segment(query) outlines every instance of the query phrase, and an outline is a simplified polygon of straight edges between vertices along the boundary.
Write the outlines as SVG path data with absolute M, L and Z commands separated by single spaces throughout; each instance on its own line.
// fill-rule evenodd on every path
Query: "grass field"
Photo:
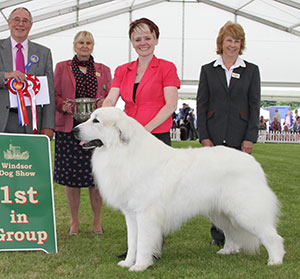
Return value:
M 256 279 L 280 278 L 291 279 L 300 278 L 300 248 L 299 244 L 300 236 L 300 162 L 300 145 L 294 144 L 255 144 L 253 155 L 261 164 L 266 173 L 271 187 L 277 195 L 282 205 L 282 213 L 278 230 L 285 240 L 285 248 L 287 252 L 282 266 L 267 266 L 267 251 L 262 247 L 260 253 L 254 256 L 243 253 L 236 255 L 224 256 L 215 254 L 219 248 L 210 246 L 210 222 L 202 217 L 198 217 L 183 225 L 182 229 L 166 237 L 162 258 L 146 271 L 142 273 L 131 273 L 117 265 L 118 260 L 115 256 L 126 251 L 126 228 L 124 218 L 119 211 L 115 211 L 104 205 L 102 216 L 102 221 L 105 232 L 102 236 L 92 234 L 92 216 L 87 189 L 82 190 L 80 210 L 80 232 L 78 236 L 67 236 L 69 225 L 69 211 L 63 187 L 54 183 L 55 204 L 58 245 L 58 254 L 46 254 L 42 252 L 0 252 L 0 278 L 10 279 L 47 278 L 163 278 L 176 279 L 180 278 L 231 279 L 239 278 L 246 279 Z M 173 142 L 175 148 L 188 147 L 201 147 L 197 141 L 191 142 Z

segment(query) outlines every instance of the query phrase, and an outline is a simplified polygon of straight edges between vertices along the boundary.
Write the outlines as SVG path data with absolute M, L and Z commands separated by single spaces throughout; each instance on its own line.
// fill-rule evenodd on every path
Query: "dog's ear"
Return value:
M 121 130 L 118 131 L 120 132 L 119 135 L 120 141 L 126 144 L 130 143 L 129 142 L 129 138 L 127 137 L 126 136 Z
M 119 137 L 121 142 L 127 144 L 130 142 L 131 135 L 132 131 L 131 125 L 127 125 L 130 124 L 126 119 L 120 119 L 115 125 L 116 127 L 119 131 Z

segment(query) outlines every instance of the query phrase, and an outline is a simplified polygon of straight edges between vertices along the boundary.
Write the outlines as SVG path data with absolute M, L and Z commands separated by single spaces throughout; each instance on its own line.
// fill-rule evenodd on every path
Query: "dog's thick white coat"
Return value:
M 162 242 L 164 236 L 180 227 L 182 223 L 194 216 L 201 214 L 206 216 L 218 227 L 224 231 L 226 240 L 224 248 L 220 250 L 218 254 L 229 254 L 238 253 L 241 249 L 255 253 L 261 243 L 267 249 L 269 256 L 268 265 L 281 264 L 284 256 L 283 238 L 277 234 L 276 223 L 279 212 L 277 197 L 268 186 L 264 172 L 259 164 L 252 156 L 230 148 L 222 147 L 191 149 L 175 149 L 166 145 L 147 132 L 140 124 L 117 108 L 102 108 L 96 110 L 88 121 L 78 126 L 78 138 L 88 141 L 100 138 L 104 146 L 95 149 L 92 159 L 93 172 L 102 197 L 111 206 L 122 211 L 126 219 L 128 238 L 128 252 L 125 260 L 118 263 L 121 267 L 129 267 L 131 271 L 142 271 L 153 264 L 153 255 L 161 256 Z

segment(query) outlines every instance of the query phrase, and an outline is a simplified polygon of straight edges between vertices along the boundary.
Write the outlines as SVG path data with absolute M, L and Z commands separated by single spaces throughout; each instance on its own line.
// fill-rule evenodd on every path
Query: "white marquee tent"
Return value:
M 9 14 L 14 8 L 22 6 L 28 8 L 32 13 L 34 21 L 30 39 L 47 46 L 52 50 L 54 65 L 59 61 L 72 58 L 73 54 L 72 42 L 75 34 L 81 30 L 87 30 L 92 32 L 96 42 L 94 53 L 95 60 L 110 66 L 113 75 L 115 67 L 136 58 L 135 54 L 130 45 L 128 37 L 128 26 L 130 21 L 142 17 L 148 17 L 158 24 L 161 33 L 160 42 L 156 50 L 156 56 L 172 61 L 177 67 L 182 83 L 180 95 L 184 97 L 195 97 L 201 64 L 202 65 L 216 59 L 215 42 L 220 27 L 228 20 L 239 22 L 244 28 L 246 33 L 246 49 L 243 58 L 260 66 L 262 82 L 262 99 L 273 100 L 300 101 L 300 72 L 299 68 L 300 58 L 300 0 L 294 0 L 187 0 L 183 1 L 173 0 L 59 0 L 0 0 L 0 38 L 5 38 L 9 36 L 7 21 Z

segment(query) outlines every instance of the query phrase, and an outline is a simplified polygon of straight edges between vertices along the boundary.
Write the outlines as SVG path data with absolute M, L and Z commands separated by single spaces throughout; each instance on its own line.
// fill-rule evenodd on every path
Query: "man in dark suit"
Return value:
M 48 81 L 50 104 L 41 105 L 37 105 L 38 133 L 45 134 L 51 139 L 53 138 L 55 123 L 55 102 L 54 91 L 53 72 L 52 57 L 50 49 L 38 44 L 32 42 L 27 39 L 32 26 L 32 17 L 30 12 L 25 8 L 16 8 L 11 13 L 8 20 L 8 25 L 10 29 L 10 37 L 0 41 L 0 93 L 1 97 L 0 108 L 0 132 L 11 133 L 21 133 L 32 134 L 33 132 L 31 112 L 30 106 L 27 107 L 27 113 L 29 121 L 29 125 L 25 126 L 19 126 L 18 121 L 18 112 L 16 108 L 11 108 L 10 103 L 7 83 L 10 78 L 14 78 L 19 82 L 23 82 L 25 79 L 25 74 L 21 71 L 16 69 L 16 62 L 17 44 L 22 44 L 21 49 L 24 59 L 24 64 L 26 65 L 32 55 L 38 56 L 38 62 L 34 64 L 28 71 L 28 73 L 38 76 L 46 76 Z
M 260 105 L 260 76 L 258 66 L 243 60 L 238 56 L 242 54 L 245 47 L 245 34 L 241 25 L 231 22 L 227 22 L 220 30 L 217 40 L 217 52 L 220 56 L 217 60 L 203 66 L 202 65 L 197 96 L 197 122 L 199 139 L 203 146 L 208 146 L 223 145 L 237 149 L 250 154 L 253 149 L 253 144 L 257 141 Z M 222 245 L 224 242 L 224 234 L 213 226 L 211 232 L 213 239 L 213 244 Z

